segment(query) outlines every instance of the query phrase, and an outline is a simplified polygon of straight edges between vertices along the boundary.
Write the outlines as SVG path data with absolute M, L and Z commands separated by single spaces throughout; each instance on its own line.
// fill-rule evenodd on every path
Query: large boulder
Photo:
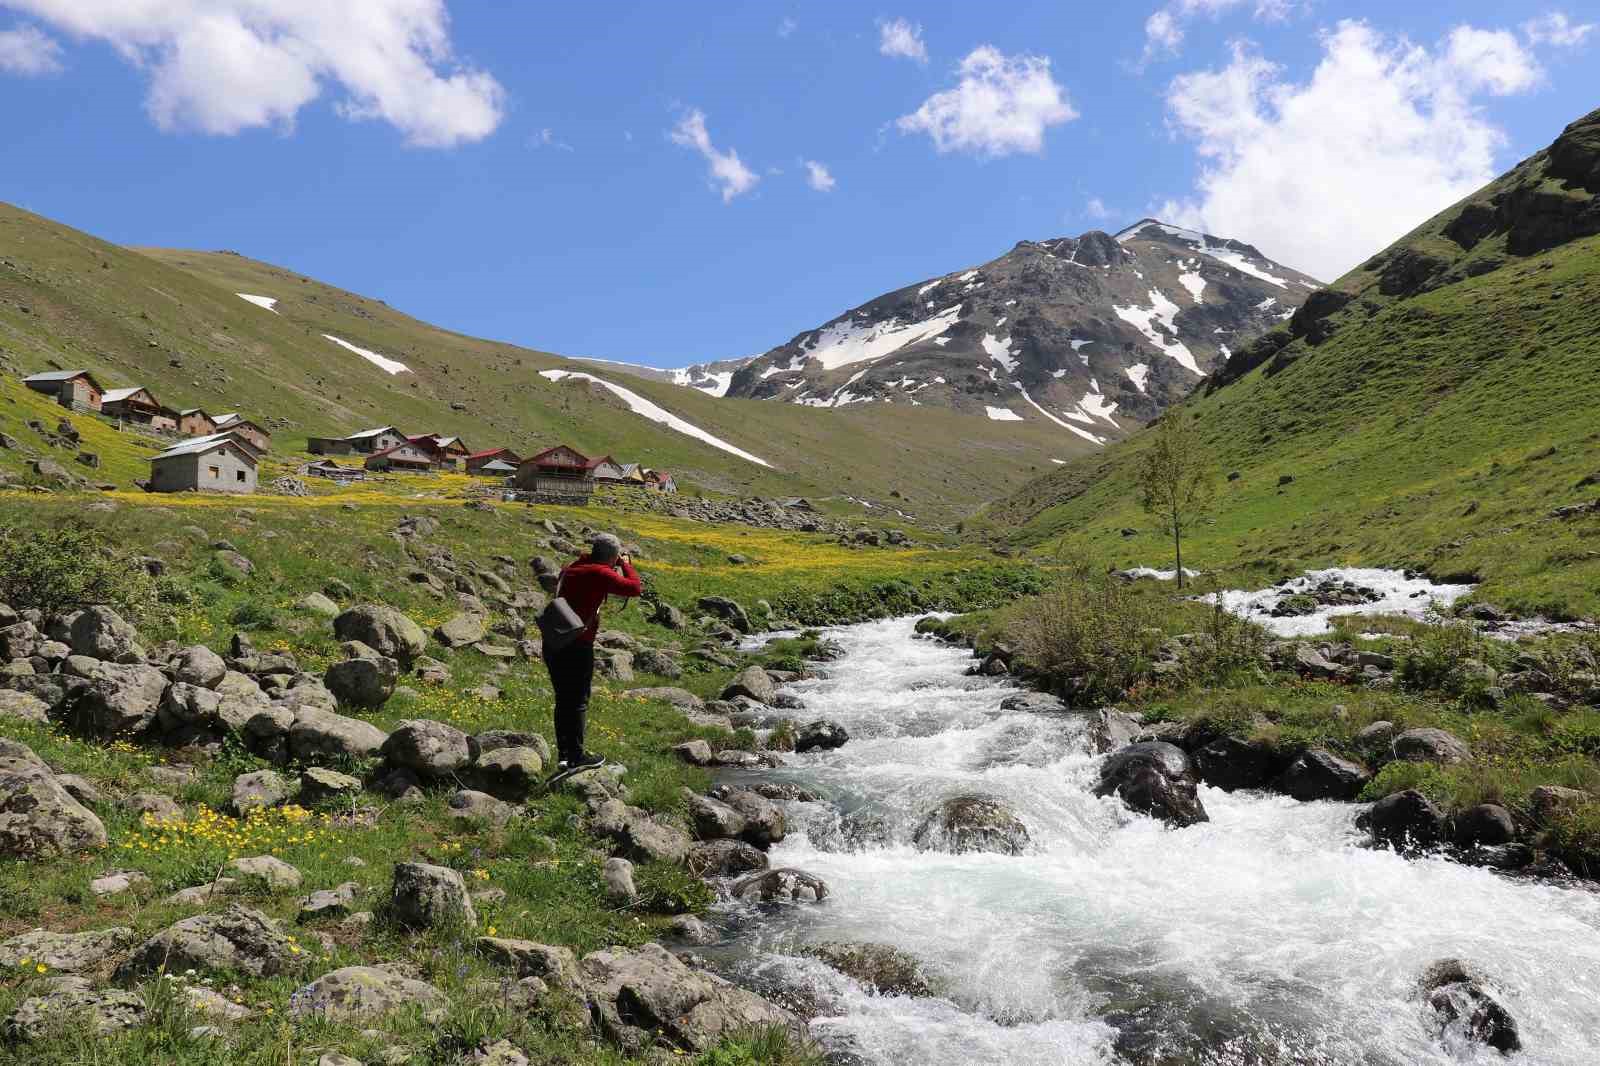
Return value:
M 273 807 L 286 801 L 292 793 L 290 783 L 280 774 L 270 769 L 242 774 L 236 777 L 232 789 L 232 806 L 237 813 L 242 815 L 257 809 Z
M 799 729 L 795 738 L 795 751 L 801 753 L 817 750 L 831 750 L 842 746 L 849 741 L 849 734 L 840 723 L 824 719 L 819 719 L 808 723 Z
M 323 684 L 340 705 L 358 708 L 379 708 L 393 695 L 400 673 L 399 663 L 393 658 L 377 653 L 359 642 L 346 642 L 346 659 L 330 664 L 324 675 Z
M 174 681 L 209 689 L 216 688 L 227 674 L 227 665 L 222 657 L 204 645 L 194 645 L 180 650 L 171 660 Z
M 32 694 L 6 689 L 0 689 L 0 720 L 42 725 L 46 723 L 49 706 L 45 701 Z
M 293 866 L 271 855 L 260 855 L 235 858 L 229 862 L 228 868 L 238 875 L 238 879 L 244 881 L 255 879 L 271 890 L 298 888 L 302 881 L 302 874 Z
M 408 862 L 397 864 L 394 869 L 391 899 L 392 914 L 400 924 L 412 928 L 448 927 L 458 925 L 472 927 L 477 924 L 477 915 L 460 872 L 449 868 L 429 864 Z
M 319 762 L 331 758 L 372 756 L 380 750 L 388 735 L 368 722 L 317 708 L 304 708 L 296 713 L 288 732 L 289 751 L 295 758 L 308 762 Z
M 64 1040 L 79 1034 L 104 1037 L 135 1027 L 145 1020 L 147 1009 L 144 998 L 136 992 L 117 989 L 97 989 L 86 979 L 71 974 L 48 978 L 35 993 L 22 1001 L 5 1020 L 2 1032 L 9 1041 L 23 1043 L 58 1036 Z
M 169 682 L 161 671 L 149 665 L 102 663 L 95 671 L 86 688 L 79 693 L 73 705 L 72 717 L 77 729 L 94 736 L 110 738 L 143 734 L 154 723 Z
M 1311 749 L 1297 756 L 1275 783 L 1277 790 L 1300 800 L 1354 800 L 1372 777 L 1362 765 L 1341 758 L 1323 749 Z
M 368 604 L 353 607 L 339 615 L 334 621 L 335 634 L 342 641 L 360 641 L 384 656 L 394 659 L 407 671 L 426 648 L 426 635 L 419 626 L 399 610 L 389 606 Z
M 617 799 L 609 799 L 599 804 L 590 818 L 590 829 L 595 833 L 610 840 L 615 854 L 636 861 L 658 861 L 678 864 L 683 862 L 691 845 L 690 837 L 682 831 L 655 821 L 642 809 L 630 806 Z
M 731 806 L 711 797 L 695 794 L 686 789 L 686 800 L 690 822 L 697 838 L 703 841 L 737 839 L 746 831 L 747 819 Z
M 0 738 L 0 858 L 23 858 L 72 853 L 101 848 L 107 843 L 107 832 L 99 818 L 74 798 L 41 761 L 26 747 Z
M 1144 728 L 1140 721 L 1127 713 L 1109 707 L 1090 711 L 1085 724 L 1086 734 L 1091 747 L 1096 753 L 1101 754 L 1119 750 L 1134 742 Z
M 1387 796 L 1377 802 L 1357 819 L 1356 825 L 1370 832 L 1375 843 L 1399 850 L 1430 847 L 1441 842 L 1445 836 L 1446 818 L 1439 808 L 1416 789 L 1407 789 Z
M 748 613 L 743 606 L 736 601 L 725 597 L 712 595 L 700 597 L 697 603 L 701 610 L 706 611 L 727 622 L 742 633 L 750 633 L 753 629 Z
M 50 971 L 69 973 L 95 969 L 106 960 L 126 948 L 133 940 L 133 931 L 123 926 L 76 933 L 62 933 L 37 929 L 0 941 L 0 969 L 9 970 L 20 965 L 24 958 L 36 965 L 45 965 Z
M 827 885 L 821 878 L 802 870 L 791 868 L 774 868 L 751 874 L 735 883 L 729 891 L 733 898 L 748 902 L 815 903 L 825 899 L 829 893 Z
M 483 936 L 476 940 L 477 951 L 492 963 L 512 969 L 519 978 L 536 977 L 550 984 L 567 989 L 576 989 L 579 983 L 578 962 L 570 948 L 542 944 L 529 940 Z
M 1396 736 L 1391 745 L 1395 757 L 1402 760 L 1418 762 L 1429 762 L 1441 765 L 1457 764 L 1466 761 L 1470 756 L 1470 748 L 1466 743 L 1447 731 L 1435 728 L 1419 728 L 1405 731 Z
M 497 748 L 482 754 L 471 768 L 469 776 L 477 788 L 490 795 L 506 802 L 519 803 L 525 801 L 543 782 L 544 759 L 537 748 L 529 746 Z
M 1132 744 L 1111 755 L 1101 767 L 1100 779 L 1094 791 L 1097 796 L 1117 796 L 1132 810 L 1155 817 L 1173 827 L 1180 828 L 1210 820 L 1198 795 L 1197 780 L 1191 761 L 1182 749 L 1170 743 L 1156 741 Z
M 764 669 L 757 665 L 752 665 L 739 673 L 723 690 L 722 699 L 732 700 L 742 696 L 752 699 L 762 704 L 770 705 L 776 695 L 776 687 Z
M 119 979 L 128 980 L 158 972 L 182 973 L 185 969 L 243 973 L 258 977 L 274 976 L 292 970 L 298 961 L 298 952 L 278 921 L 238 903 L 219 913 L 201 914 L 179 921 L 141 944 L 118 969 Z
M 486 633 L 483 617 L 475 613 L 459 612 L 438 626 L 434 632 L 434 637 L 439 643 L 448 648 L 460 648 L 475 644 L 484 639 Z
M 1491 847 L 1513 843 L 1517 840 L 1518 832 L 1515 820 L 1510 811 L 1501 805 L 1484 803 L 1471 807 L 1455 815 L 1451 826 L 1454 843 L 1464 847 L 1482 846 Z
M 694 844 L 687 854 L 686 865 L 690 872 L 700 877 L 736 877 L 767 868 L 769 864 L 768 856 L 764 851 L 744 841 L 733 839 L 717 839 Z
M 222 697 L 211 689 L 180 680 L 167 687 L 157 711 L 158 728 L 164 733 L 171 734 L 183 731 L 202 730 L 219 724 Z
M 465 767 L 471 760 L 471 751 L 467 734 L 445 723 L 426 719 L 402 721 L 383 744 L 382 753 L 389 766 L 410 770 L 422 777 L 432 779 L 444 778 Z
M 925 815 L 914 831 L 912 841 L 919 850 L 951 852 L 957 854 L 969 852 L 991 852 L 1019 856 L 1029 847 L 1030 837 L 1026 827 L 1006 805 L 996 797 L 979 794 L 965 794 L 949 798 Z
M 1191 755 L 1196 774 L 1206 784 L 1228 791 L 1265 788 L 1282 770 L 1281 760 L 1271 745 L 1262 741 L 1226 735 L 1214 739 L 1193 751 Z
M 1419 980 L 1419 993 L 1434 1015 L 1437 1039 L 1448 1048 L 1463 1044 L 1487 1046 L 1507 1055 L 1522 1048 L 1517 1022 L 1495 996 L 1492 983 L 1473 965 L 1459 959 L 1443 959 L 1431 964 Z
M 308 767 L 300 774 L 298 800 L 301 805 L 314 806 L 333 800 L 345 801 L 360 794 L 363 786 L 359 778 L 325 767 Z
M 447 1000 L 444 994 L 434 986 L 384 966 L 347 966 L 323 975 L 301 989 L 292 999 L 290 1012 L 299 1015 L 319 1015 L 337 1022 L 379 1016 L 398 1008 L 415 1006 L 430 1011 L 442 1008 Z
M 797 1041 L 805 1041 L 805 1026 L 798 1017 L 760 997 L 711 974 L 691 968 L 658 944 L 647 944 L 639 948 L 598 951 L 584 957 L 578 969 L 596 1028 L 630 1055 L 638 1055 L 660 1044 L 683 1052 L 698 1053 L 712 1049 L 726 1037 L 759 1029 L 785 1030 Z
M 872 943 L 848 943 L 827 942 L 805 946 L 802 953 L 820 960 L 880 995 L 917 997 L 934 996 L 935 991 L 921 964 L 915 957 L 889 945 Z
M 69 640 L 73 653 L 118 663 L 137 663 L 145 661 L 145 652 L 138 644 L 138 635 L 134 627 L 109 607 L 96 605 L 77 613 L 71 624 Z
M 786 818 L 783 807 L 752 790 L 721 785 L 712 792 L 712 797 L 733 810 L 745 821 L 737 835 L 750 844 L 764 849 L 783 840 L 787 832 Z

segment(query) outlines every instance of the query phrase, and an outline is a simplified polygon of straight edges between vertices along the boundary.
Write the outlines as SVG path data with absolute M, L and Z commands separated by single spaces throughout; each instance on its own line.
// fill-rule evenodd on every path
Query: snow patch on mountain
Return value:
M 392 375 L 404 372 L 410 372 L 410 368 L 405 364 L 396 360 L 390 359 L 375 352 L 359 347 L 333 335 L 323 334 L 324 338 L 360 356 L 379 368 Z
M 877 360 L 913 343 L 935 337 L 947 331 L 958 319 L 961 307 L 957 304 L 924 320 L 904 324 L 893 318 L 872 326 L 850 321 L 839 322 L 822 329 L 806 351 L 807 357 L 817 360 L 825 369 L 830 370 L 860 362 Z
M 1015 412 L 1005 407 L 986 406 L 986 412 L 989 419 L 995 421 L 1025 421 L 1022 417 Z
M 1097 419 L 1110 424 L 1113 428 L 1120 429 L 1119 425 L 1112 415 L 1117 406 L 1117 402 L 1107 399 L 1101 392 L 1097 380 L 1091 377 L 1091 387 L 1072 410 L 1066 412 L 1067 417 L 1092 426 Z
M 740 448 L 667 411 L 660 406 L 627 388 L 583 372 L 552 369 L 539 372 L 540 376 L 556 383 L 569 377 L 588 380 L 602 386 L 618 397 L 636 414 L 760 466 L 771 468 L 771 463 Z
M 1199 366 L 1189 348 L 1181 341 L 1176 339 L 1174 320 L 1179 311 L 1179 307 L 1157 289 L 1151 288 L 1148 293 L 1153 305 L 1149 308 L 1112 306 L 1117 316 L 1136 328 L 1154 345 L 1196 375 L 1200 374 Z M 1155 328 L 1158 323 L 1174 336 L 1170 339 Z
M 278 298 L 244 293 L 236 293 L 235 295 L 248 302 L 262 308 L 277 314 L 275 307 Z
M 1139 363 L 1125 368 L 1125 373 L 1141 393 L 1146 392 L 1146 382 L 1151 369 L 1149 364 Z
M 672 384 L 694 388 L 716 398 L 721 398 L 725 396 L 732 382 L 733 371 L 697 374 L 687 369 L 673 370 Z
M 1051 413 L 1038 403 L 1024 387 L 1017 383 L 1016 387 L 1026 401 L 1045 417 L 1059 426 L 1099 446 L 1103 446 L 1107 439 L 1073 425 Z
M 985 334 L 982 340 L 981 345 L 990 358 L 1004 367 L 1008 373 L 1014 373 L 1019 362 L 1012 353 L 1009 346 L 1010 338 L 1002 339 L 997 338 L 992 334 Z
M 1190 294 L 1194 302 L 1198 304 L 1203 302 L 1203 292 L 1206 285 L 1205 279 L 1196 271 L 1190 271 L 1179 275 L 1178 281 Z

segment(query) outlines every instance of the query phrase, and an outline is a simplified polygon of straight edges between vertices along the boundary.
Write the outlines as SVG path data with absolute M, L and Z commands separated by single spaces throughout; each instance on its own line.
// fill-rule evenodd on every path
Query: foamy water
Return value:
M 772 865 L 798 866 L 822 876 L 833 890 L 826 903 L 751 914 L 729 911 L 741 969 L 815 987 L 827 1005 L 813 1033 L 867 1062 L 884 1064 L 1289 1063 L 1399 1066 L 1504 1061 L 1495 1051 L 1451 1054 L 1434 1040 L 1413 990 L 1423 968 L 1440 957 L 1463 956 L 1493 976 L 1521 1029 L 1525 1049 L 1514 1061 L 1553 1066 L 1600 1062 L 1600 894 L 1517 882 L 1441 860 L 1414 861 L 1360 847 L 1355 806 L 1201 789 L 1211 823 L 1174 832 L 1089 793 L 1097 768 L 1075 715 L 1001 711 L 1010 684 L 961 676 L 970 659 L 964 651 L 914 637 L 910 619 L 846 627 L 833 633 L 848 652 L 818 679 L 787 686 L 808 703 L 798 718 L 827 717 L 845 724 L 853 739 L 835 752 L 791 756 L 787 767 L 766 775 L 810 786 L 832 803 L 790 805 L 791 836 L 772 851 Z M 948 796 L 977 791 L 1001 797 L 1028 827 L 1033 849 L 1023 856 L 920 854 L 907 843 L 919 816 Z M 872 995 L 795 953 L 795 944 L 832 940 L 886 942 L 917 956 L 944 984 L 944 997 L 921 999 Z M 881 816 L 892 841 L 852 852 L 838 850 L 837 811 Z

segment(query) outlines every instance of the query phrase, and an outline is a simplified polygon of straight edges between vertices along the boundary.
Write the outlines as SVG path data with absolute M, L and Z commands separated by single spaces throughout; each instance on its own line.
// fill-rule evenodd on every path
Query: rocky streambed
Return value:
M 1302 1063 L 1398 1066 L 1501 1061 L 1505 1015 L 1514 1021 L 1520 1061 L 1561 1066 L 1592 1063 L 1600 1037 L 1600 893 L 1502 876 L 1435 857 L 1410 858 L 1371 847 L 1356 823 L 1362 806 L 1197 786 L 1207 818 L 1177 830 L 1128 809 L 1123 791 L 1102 787 L 1103 758 L 1092 751 L 1093 716 L 1066 712 L 1002 679 L 968 676 L 965 651 L 913 636 L 913 622 L 901 618 L 834 630 L 843 657 L 782 690 L 806 705 L 798 720 L 830 719 L 849 733 L 848 743 L 787 756 L 782 766 L 729 772 L 729 781 L 786 797 L 787 835 L 769 848 L 770 867 L 802 869 L 822 883 L 779 895 L 803 902 L 761 903 L 752 892 L 725 903 L 717 917 L 722 940 L 698 949 L 741 980 L 813 1016 L 811 1030 L 843 1061 L 866 1063 Z

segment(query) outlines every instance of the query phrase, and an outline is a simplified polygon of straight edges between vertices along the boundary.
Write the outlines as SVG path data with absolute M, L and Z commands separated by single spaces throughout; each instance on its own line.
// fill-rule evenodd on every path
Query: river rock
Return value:
M 769 864 L 767 853 L 739 839 L 719 839 L 694 844 L 687 853 L 686 865 L 690 872 L 700 877 L 736 877 L 767 868 Z
M 598 805 L 590 819 L 590 829 L 595 833 L 610 840 L 616 854 L 637 861 L 658 861 L 676 864 L 684 861 L 691 845 L 690 837 L 682 831 L 655 821 L 642 809 L 630 806 L 618 799 L 608 799 Z
M 795 751 L 802 753 L 815 750 L 831 750 L 842 746 L 849 741 L 849 734 L 843 726 L 833 721 L 820 719 L 803 725 L 795 736 Z
M 400 1007 L 415 1006 L 430 1010 L 441 1008 L 446 1002 L 444 994 L 432 985 L 380 966 L 358 966 L 345 967 L 322 975 L 291 997 L 290 1012 L 297 1015 L 318 1014 L 333 1020 L 346 1020 L 378 1016 Z
M 62 933 L 37 929 L 0 941 L 0 969 L 9 970 L 18 966 L 24 958 L 56 972 L 71 973 L 93 969 L 132 943 L 134 935 L 132 930 L 124 927 L 113 927 L 78 933 Z
M 1517 1022 L 1495 996 L 1491 982 L 1471 964 L 1459 959 L 1442 959 L 1430 965 L 1419 980 L 1419 990 L 1424 1001 L 1432 1010 L 1437 1024 L 1436 1037 L 1448 1048 L 1461 1042 L 1486 1046 L 1507 1054 L 1522 1049 Z
M 1141 742 L 1124 748 L 1110 756 L 1102 766 L 1100 780 L 1094 791 L 1097 796 L 1118 796 L 1132 810 L 1158 818 L 1170 826 L 1180 828 L 1210 820 L 1197 792 L 1197 779 L 1190 760 L 1180 747 L 1164 742 Z
M 37 1041 L 56 1034 L 80 1033 L 103 1037 L 137 1026 L 145 1020 L 147 1008 L 144 1000 L 138 993 L 119 989 L 96 989 L 85 979 L 71 974 L 48 978 L 35 994 L 23 1000 L 5 1020 L 4 1035 L 13 1042 Z
M 634 950 L 615 949 L 590 953 L 580 962 L 580 978 L 599 1031 L 629 1054 L 641 1054 L 648 1048 L 663 1045 L 692 1053 L 708 1051 L 728 1036 L 757 1029 L 784 1029 L 795 1041 L 805 1044 L 805 1028 L 800 1019 L 759 996 L 711 974 L 691 968 L 658 944 L 647 944 Z
M 727 622 L 741 633 L 752 633 L 752 626 L 747 612 L 743 606 L 736 601 L 725 597 L 711 595 L 698 598 L 698 606 L 702 611 L 706 611 Z
M 392 606 L 368 604 L 354 607 L 340 614 L 334 621 L 334 632 L 341 641 L 355 640 L 367 645 L 382 655 L 396 660 L 403 669 L 409 670 L 426 648 L 426 635 L 416 623 Z
M 721 939 L 715 928 L 703 920 L 691 915 L 679 915 L 672 920 L 670 927 L 674 935 L 685 943 L 696 946 L 705 946 L 715 943 Z
M 919 850 L 948 852 L 958 854 L 969 852 L 990 852 L 1012 855 L 1021 855 L 1031 843 L 1026 826 L 996 797 L 978 794 L 968 794 L 951 797 L 925 815 L 913 833 L 912 842 Z
M 1086 733 L 1090 746 L 1096 753 L 1103 754 L 1121 749 L 1132 743 L 1144 728 L 1138 719 L 1113 708 L 1101 708 L 1090 712 L 1085 723 Z
M 871 943 L 845 943 L 828 942 L 805 946 L 803 954 L 816 958 L 882 996 L 926 997 L 935 994 L 931 983 L 924 974 L 922 965 L 915 957 L 890 945 Z
M 289 971 L 297 962 L 293 944 L 282 931 L 280 923 L 260 912 L 235 903 L 219 913 L 197 915 L 179 921 L 141 944 L 118 969 L 119 980 L 129 980 L 159 971 L 181 973 L 187 969 L 207 971 L 233 971 L 257 977 L 273 976 Z
M 689 817 L 696 836 L 703 841 L 736 839 L 744 835 L 747 825 L 747 819 L 731 806 L 711 797 L 695 794 L 685 789 Z
M 1191 757 L 1198 778 L 1208 785 L 1228 791 L 1265 788 L 1282 769 L 1281 760 L 1271 745 L 1263 741 L 1232 736 L 1221 736 L 1194 750 Z
M 764 849 L 782 841 L 786 835 L 786 815 L 781 807 L 752 790 L 727 786 L 721 786 L 713 790 L 712 797 L 731 808 L 744 818 L 745 823 L 738 836 L 756 847 Z
M 1297 756 L 1274 785 L 1277 790 L 1299 800 L 1354 800 L 1372 776 L 1360 765 L 1332 754 L 1324 749 L 1311 749 Z
M 1466 743 L 1445 730 L 1433 728 L 1420 728 L 1408 730 L 1397 735 L 1392 742 L 1392 749 L 1396 758 L 1416 762 L 1429 762 L 1441 765 L 1449 765 L 1464 762 L 1470 757 L 1470 749 Z
M 1530 795 L 1529 805 L 1535 819 L 1542 825 L 1547 824 L 1562 813 L 1576 809 L 1586 803 L 1592 798 L 1590 794 L 1581 790 L 1562 786 L 1542 785 L 1534 788 Z
M 477 925 L 477 916 L 460 873 L 450 868 L 428 864 L 407 862 L 397 864 L 394 869 L 391 899 L 392 912 L 399 924 L 417 929 L 459 924 L 471 927 Z
M 1516 842 L 1518 835 L 1516 823 L 1511 813 L 1503 806 L 1485 803 L 1469 808 L 1457 814 L 1452 821 L 1452 834 L 1454 843 L 1463 847 L 1504 845 Z
M 1408 789 L 1386 796 L 1357 818 L 1356 826 L 1369 830 L 1376 843 L 1402 850 L 1414 847 L 1427 847 L 1437 844 L 1444 838 L 1446 819 L 1442 812 L 1420 792 L 1414 789 Z
M 776 687 L 763 668 L 757 665 L 752 665 L 740 672 L 722 692 L 722 699 L 731 700 L 743 696 L 769 706 L 776 694 Z
M 736 882 L 729 891 L 734 899 L 752 902 L 814 903 L 825 899 L 829 893 L 826 883 L 815 875 L 795 868 L 775 868 L 752 874 Z
M 675 754 L 686 763 L 696 766 L 709 766 L 714 762 L 715 754 L 708 742 L 703 739 L 695 739 L 675 745 L 672 749 Z M 41 721 L 43 714 L 41 710 Z
M 0 858 L 29 858 L 86 851 L 106 846 L 107 834 L 104 825 L 94 813 L 73 798 L 34 754 L 23 745 L 0 738 Z

